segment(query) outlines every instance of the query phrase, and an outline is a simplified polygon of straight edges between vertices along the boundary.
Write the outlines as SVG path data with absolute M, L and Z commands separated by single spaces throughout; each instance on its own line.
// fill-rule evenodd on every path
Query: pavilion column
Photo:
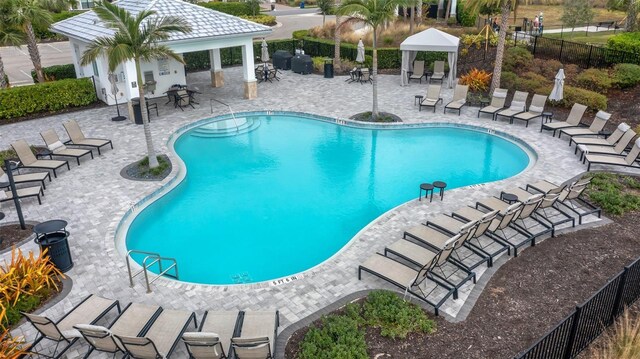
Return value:
M 211 75 L 211 86 L 216 88 L 224 86 L 224 76 L 223 74 L 220 53 L 220 49 L 213 49 L 209 50 L 209 54 L 211 67 L 210 69 Z
M 451 2 L 450 17 L 454 17 L 454 19 L 456 14 L 457 8 L 457 0 L 450 0 Z
M 255 77 L 253 45 L 251 41 L 247 41 L 242 47 L 243 70 L 244 88 L 244 99 L 253 99 L 257 98 L 257 81 Z

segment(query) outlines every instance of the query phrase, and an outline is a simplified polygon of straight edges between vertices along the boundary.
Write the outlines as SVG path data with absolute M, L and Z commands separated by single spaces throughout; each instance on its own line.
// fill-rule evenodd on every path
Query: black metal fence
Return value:
M 609 67 L 619 63 L 627 63 L 640 64 L 640 56 L 633 53 L 586 44 L 573 42 L 541 36 L 532 36 L 522 33 L 516 33 L 515 40 L 525 40 L 534 57 L 557 60 L 563 63 L 572 63 L 584 68 L 596 67 L 597 68 Z
M 621 314 L 625 307 L 634 303 L 640 296 L 640 258 L 638 258 L 584 303 L 578 306 L 573 312 L 527 350 L 517 356 L 516 359 L 573 359 L 604 331 Z

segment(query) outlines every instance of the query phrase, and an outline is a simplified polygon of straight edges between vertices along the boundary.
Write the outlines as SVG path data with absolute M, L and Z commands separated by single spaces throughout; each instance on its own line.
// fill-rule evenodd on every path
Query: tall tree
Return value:
M 594 16 L 594 13 L 592 9 L 592 3 L 588 0 L 565 0 L 563 7 L 563 13 L 561 19 L 564 25 L 572 28 L 572 33 L 576 25 L 580 25 L 591 22 Z
M 608 0 L 607 5 L 608 9 L 613 10 L 626 11 L 625 30 L 630 32 L 638 30 L 637 25 L 638 13 L 640 10 L 640 0 Z
M 395 9 L 401 6 L 407 6 L 416 2 L 411 0 L 347 0 L 341 4 L 336 13 L 346 16 L 346 20 L 342 23 L 363 23 L 372 29 L 373 41 L 373 54 L 372 75 L 373 93 L 372 116 L 375 121 L 378 117 L 377 76 L 378 68 L 377 53 L 378 31 L 380 27 L 396 18 Z
M 11 22 L 9 18 L 10 10 L 8 1 L 4 2 L 0 2 L 0 46 L 19 46 L 24 42 L 24 37 L 21 31 L 15 27 L 11 25 Z M 3 61 L 0 55 L 0 89 L 8 88 L 8 84 Z
M 336 67 L 340 67 L 341 60 L 340 57 L 341 53 L 340 49 L 341 45 L 341 17 L 339 13 L 336 13 L 335 18 L 334 42 L 334 63 Z M 340 0 L 336 0 L 335 5 L 338 8 L 340 4 Z
M 491 93 L 500 86 L 501 75 L 504 55 L 509 16 L 513 6 L 515 6 L 514 2 L 518 0 L 469 0 L 468 3 L 470 7 L 474 12 L 481 8 L 488 9 L 496 7 L 500 9 L 500 27 L 498 35 L 498 41 L 496 51 L 496 55 L 490 91 Z
M 323 16 L 323 24 L 322 22 L 323 27 L 324 27 L 326 20 L 326 15 L 331 14 L 334 8 L 334 0 L 317 0 L 317 5 L 320 11 Z
M 142 75 L 140 68 L 140 62 L 163 58 L 171 58 L 183 63 L 182 58 L 165 45 L 159 43 L 168 40 L 172 33 L 189 33 L 191 29 L 184 19 L 170 16 L 164 17 L 156 16 L 156 12 L 150 10 L 140 11 L 136 16 L 126 10 L 108 2 L 98 2 L 93 11 L 106 26 L 115 32 L 112 37 L 98 37 L 90 44 L 82 55 L 81 64 L 86 65 L 96 60 L 100 56 L 104 54 L 107 60 L 109 71 L 113 72 L 118 65 L 133 60 L 135 65 L 140 103 L 142 110 L 143 123 L 150 168 L 158 167 L 158 163 L 151 135 L 146 104 Z

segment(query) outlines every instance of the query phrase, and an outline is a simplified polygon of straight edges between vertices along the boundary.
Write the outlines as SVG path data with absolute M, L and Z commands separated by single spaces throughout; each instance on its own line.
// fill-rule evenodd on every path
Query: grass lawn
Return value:
M 563 7 L 558 5 L 519 5 L 516 12 L 517 19 L 516 21 L 516 25 L 522 24 L 522 18 L 526 17 L 532 19 L 542 11 L 544 16 L 544 23 L 545 27 L 550 26 L 556 27 L 562 25 L 562 21 L 560 19 L 563 13 Z M 593 8 L 594 14 L 593 22 L 620 20 L 625 17 L 625 13 L 620 11 L 612 11 L 602 8 Z M 513 11 L 510 18 L 511 23 L 513 21 Z
M 548 34 L 544 34 L 544 37 L 554 38 L 559 39 L 563 39 L 569 41 L 589 44 L 598 45 L 605 45 L 608 39 L 616 34 L 622 33 L 620 31 L 616 31 L 616 33 L 612 30 L 613 31 L 599 32 L 595 33 L 593 32 L 589 33 L 587 37 L 584 31 L 578 32 L 570 32 L 562 34 L 558 33 Z

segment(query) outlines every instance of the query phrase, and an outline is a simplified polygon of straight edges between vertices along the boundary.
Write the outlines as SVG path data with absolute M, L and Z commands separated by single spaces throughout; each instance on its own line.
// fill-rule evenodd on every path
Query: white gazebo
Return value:
M 193 31 L 187 34 L 173 33 L 168 40 L 162 43 L 177 53 L 182 54 L 189 52 L 208 50 L 211 64 L 211 83 L 214 88 L 224 86 L 220 49 L 230 47 L 242 47 L 244 91 L 244 97 L 250 99 L 257 98 L 257 85 L 254 68 L 253 38 L 269 35 L 272 30 L 266 26 L 180 0 L 121 0 L 115 3 L 135 15 L 144 10 L 153 10 L 160 16 L 177 16 L 187 21 Z M 98 18 L 94 11 L 89 11 L 51 25 L 52 31 L 68 37 L 73 50 L 72 55 L 77 77 L 87 77 L 94 76 L 97 93 L 101 100 L 110 105 L 115 103 L 111 90 L 107 59 L 103 56 L 87 66 L 80 66 L 80 59 L 87 46 L 98 37 L 112 36 L 114 31 L 106 27 Z M 141 63 L 142 76 L 148 97 L 163 97 L 168 88 L 175 84 L 186 84 L 186 77 L 184 65 L 170 58 L 166 58 Z M 133 61 L 119 65 L 114 72 L 118 89 L 118 101 L 123 102 L 138 96 L 136 73 Z
M 456 77 L 456 70 L 459 42 L 459 38 L 434 28 L 430 28 L 419 33 L 413 35 L 407 38 L 401 43 L 400 48 L 402 52 L 401 86 L 408 86 L 408 80 L 407 73 L 411 71 L 412 65 L 419 51 L 446 52 L 448 53 L 449 74 L 448 79 L 448 86 L 451 88 Z

